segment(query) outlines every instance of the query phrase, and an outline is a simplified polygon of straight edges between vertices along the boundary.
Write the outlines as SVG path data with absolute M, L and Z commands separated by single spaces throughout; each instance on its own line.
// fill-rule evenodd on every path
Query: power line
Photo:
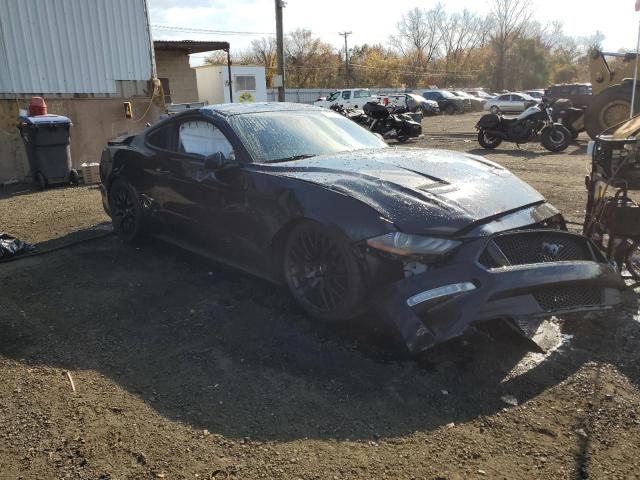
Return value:
M 239 31 L 225 30 L 218 30 L 198 28 L 174 26 L 160 25 L 151 25 L 151 28 L 155 30 L 168 31 L 172 31 L 186 33 L 211 34 L 218 35 L 275 35 L 274 32 Z

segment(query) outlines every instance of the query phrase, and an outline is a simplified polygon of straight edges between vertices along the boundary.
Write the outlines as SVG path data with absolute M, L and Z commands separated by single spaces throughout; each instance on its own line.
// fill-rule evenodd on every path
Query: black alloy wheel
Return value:
M 554 125 L 543 128 L 540 135 L 540 140 L 543 147 L 552 152 L 557 152 L 565 150 L 569 145 L 571 141 L 571 134 L 567 128 L 562 125 L 555 125 Z
M 109 192 L 109 203 L 113 226 L 115 233 L 126 243 L 134 242 L 142 236 L 143 213 L 138 194 L 134 187 L 124 180 L 116 180 L 113 184 Z
M 292 230 L 287 239 L 284 250 L 283 260 L 284 276 L 290 291 L 297 302 L 311 316 L 326 322 L 336 322 L 349 319 L 362 312 L 364 285 L 361 268 L 349 242 L 341 233 L 332 231 L 327 227 L 313 221 L 303 221 Z

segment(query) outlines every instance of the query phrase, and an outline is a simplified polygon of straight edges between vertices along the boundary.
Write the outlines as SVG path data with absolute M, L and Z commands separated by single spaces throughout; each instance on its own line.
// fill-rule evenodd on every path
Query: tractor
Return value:
M 602 131 L 629 118 L 633 84 L 634 69 L 636 65 L 636 55 L 632 53 L 614 53 L 592 50 L 589 54 L 589 63 L 593 98 L 584 115 L 584 125 L 590 137 L 595 140 Z M 640 95 L 636 95 L 634 113 L 640 113 Z M 616 65 L 610 65 L 606 58 L 614 59 Z

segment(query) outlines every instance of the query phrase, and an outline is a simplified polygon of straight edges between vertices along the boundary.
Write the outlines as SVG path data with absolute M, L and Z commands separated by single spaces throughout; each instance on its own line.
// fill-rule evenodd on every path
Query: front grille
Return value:
M 550 287 L 539 290 L 533 294 L 534 297 L 541 309 L 547 312 L 584 307 L 600 305 L 602 302 L 602 294 L 601 289 L 570 286 L 568 287 Z
M 491 240 L 493 245 L 488 246 L 479 258 L 479 262 L 485 267 L 490 269 L 502 266 L 522 265 L 540 263 L 564 261 L 594 260 L 593 254 L 585 238 L 559 231 L 546 231 L 523 231 L 498 236 Z

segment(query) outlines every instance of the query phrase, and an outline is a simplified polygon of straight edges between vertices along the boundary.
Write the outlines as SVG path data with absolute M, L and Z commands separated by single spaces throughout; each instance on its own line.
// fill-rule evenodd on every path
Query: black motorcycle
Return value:
M 570 132 L 564 125 L 554 122 L 551 115 L 551 110 L 546 103 L 540 103 L 527 107 L 523 113 L 516 117 L 511 118 L 496 114 L 487 114 L 482 116 L 476 125 L 478 132 L 478 142 L 484 149 L 496 149 L 504 140 L 520 144 L 539 139 L 542 145 L 549 151 L 558 152 L 567 148 L 571 141 L 572 137 Z
M 345 108 L 344 105 L 336 104 L 332 104 L 329 108 L 339 114 L 357 123 L 366 128 L 368 128 L 370 121 L 369 117 L 365 114 L 363 110 L 351 108 Z
M 422 128 L 421 124 L 413 120 L 411 116 L 405 113 L 399 114 L 390 112 L 384 105 L 373 102 L 368 102 L 363 107 L 364 113 L 370 118 L 368 127 L 370 131 L 380 134 L 385 139 L 394 139 L 400 142 L 404 142 L 410 138 L 414 138 L 419 137 L 422 133 Z

